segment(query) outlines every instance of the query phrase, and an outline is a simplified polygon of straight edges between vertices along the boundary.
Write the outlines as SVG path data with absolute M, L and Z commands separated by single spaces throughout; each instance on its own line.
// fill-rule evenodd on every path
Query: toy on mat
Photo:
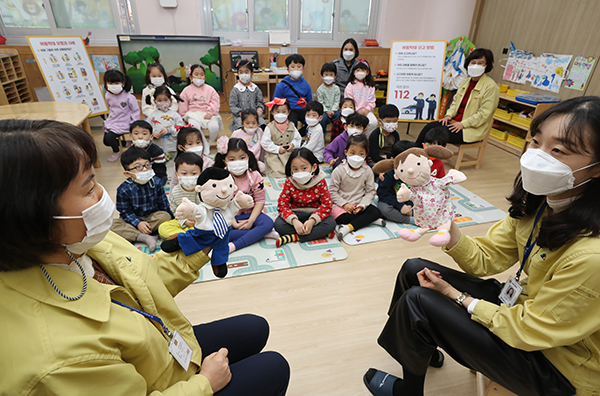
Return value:
M 210 167 L 203 171 L 198 178 L 195 191 L 199 193 L 201 204 L 195 204 L 183 197 L 182 203 L 177 207 L 175 217 L 179 220 L 195 218 L 195 227 L 185 233 L 178 234 L 176 238 L 164 241 L 161 245 L 162 250 L 169 253 L 182 249 L 186 256 L 197 252 L 208 247 L 212 247 L 211 263 L 213 267 L 213 271 L 217 277 L 225 277 L 227 273 L 227 263 L 229 255 L 229 235 L 234 216 L 242 209 L 251 208 L 254 204 L 252 197 L 240 191 L 234 196 L 237 188 L 229 171 L 220 168 Z
M 463 182 L 467 178 L 462 172 L 452 169 L 446 176 L 440 179 L 431 176 L 431 169 L 432 161 L 428 158 L 449 159 L 454 154 L 449 150 L 440 146 L 430 146 L 426 149 L 412 148 L 401 153 L 394 159 L 380 161 L 374 166 L 373 171 L 380 173 L 395 169 L 394 177 L 403 181 L 402 187 L 398 190 L 397 197 L 399 202 L 413 201 L 415 223 L 419 228 L 415 230 L 406 228 L 401 229 L 398 233 L 399 237 L 408 241 L 415 241 L 422 237 L 429 230 L 436 229 L 437 231 L 428 241 L 434 246 L 445 246 L 450 240 L 450 227 L 453 220 L 453 207 L 448 185 Z M 405 185 L 409 185 L 410 189 Z

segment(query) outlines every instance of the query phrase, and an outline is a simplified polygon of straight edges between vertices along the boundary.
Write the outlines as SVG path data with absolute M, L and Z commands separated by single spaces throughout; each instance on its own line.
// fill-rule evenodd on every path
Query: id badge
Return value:
M 193 351 L 186 342 L 179 334 L 177 331 L 173 331 L 173 336 L 169 344 L 169 350 L 172 355 L 185 371 L 187 371 L 189 367 Z
M 522 292 L 523 288 L 512 276 L 510 276 L 499 295 L 499 299 L 502 303 L 506 304 L 511 307 L 513 306 Z

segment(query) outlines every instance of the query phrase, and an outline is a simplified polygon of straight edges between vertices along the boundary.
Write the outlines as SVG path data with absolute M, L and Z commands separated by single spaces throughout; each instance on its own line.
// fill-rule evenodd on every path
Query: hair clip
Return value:
M 273 101 L 265 103 L 265 104 L 269 109 L 271 112 L 274 105 L 284 105 L 286 101 L 286 99 L 284 98 L 274 98 Z
M 221 136 L 217 141 L 216 147 L 219 154 L 226 155 L 228 150 L 229 137 L 225 136 Z
M 193 127 L 193 125 L 192 124 L 188 124 L 186 125 L 181 126 L 179 125 L 174 125 L 174 128 L 178 131 L 182 129 L 182 128 Z

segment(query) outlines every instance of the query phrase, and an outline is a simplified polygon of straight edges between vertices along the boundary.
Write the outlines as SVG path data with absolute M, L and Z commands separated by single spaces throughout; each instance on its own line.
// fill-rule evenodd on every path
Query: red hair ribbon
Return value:
M 273 101 L 265 103 L 265 104 L 269 109 L 271 112 L 274 105 L 284 105 L 286 101 L 286 99 L 284 98 L 274 98 Z
M 181 126 L 177 125 L 174 125 L 174 128 L 178 131 L 183 128 L 189 127 L 193 127 L 193 125 L 192 124 L 188 124 L 186 125 Z
M 356 67 L 359 63 L 361 63 L 368 67 L 370 70 L 370 67 L 368 63 L 365 59 L 359 59 L 361 60 L 356 60 L 356 62 L 354 66 L 355 69 Z

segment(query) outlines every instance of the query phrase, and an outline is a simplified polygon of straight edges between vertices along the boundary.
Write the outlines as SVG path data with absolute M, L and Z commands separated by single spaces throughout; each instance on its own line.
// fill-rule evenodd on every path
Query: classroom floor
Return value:
M 375 342 L 387 318 L 386 313 L 393 289 L 395 278 L 404 260 L 413 257 L 423 257 L 457 269 L 454 262 L 438 248 L 433 247 L 424 239 L 412 244 L 398 239 L 357 246 L 344 246 L 350 257 L 342 261 L 194 284 L 190 286 L 176 297 L 177 303 L 193 325 L 244 313 L 253 313 L 265 317 L 270 323 L 271 335 L 266 349 L 278 351 L 286 357 L 291 367 L 291 379 L 287 395 L 292 396 L 322 395 L 333 396 L 370 396 L 361 379 L 368 368 L 373 367 L 401 376 L 401 367 Z M 510 192 L 513 180 L 519 169 L 519 158 L 489 144 L 480 170 L 469 167 L 461 169 L 468 178 L 461 185 L 502 210 L 509 209 L 505 198 Z M 430 368 L 425 385 L 425 395 L 476 395 L 476 376 L 448 357 L 441 369 Z M 107 189 L 114 201 L 117 186 L 125 179 L 119 161 L 109 164 L 106 160 L 112 151 L 103 145 L 101 129 L 93 128 L 102 167 L 96 170 L 97 180 Z M 406 124 L 400 124 L 399 131 L 401 139 L 415 140 L 421 128 L 420 124 L 412 124 L 409 136 L 404 133 Z M 473 236 L 483 235 L 492 224 L 482 224 L 461 229 L 465 234 Z M 509 271 L 496 277 L 504 282 L 508 277 Z M 450 170 L 452 162 L 447 162 L 446 169 Z M 230 134 L 228 128 L 220 134 Z M 92 125 L 99 125 L 95 119 Z

